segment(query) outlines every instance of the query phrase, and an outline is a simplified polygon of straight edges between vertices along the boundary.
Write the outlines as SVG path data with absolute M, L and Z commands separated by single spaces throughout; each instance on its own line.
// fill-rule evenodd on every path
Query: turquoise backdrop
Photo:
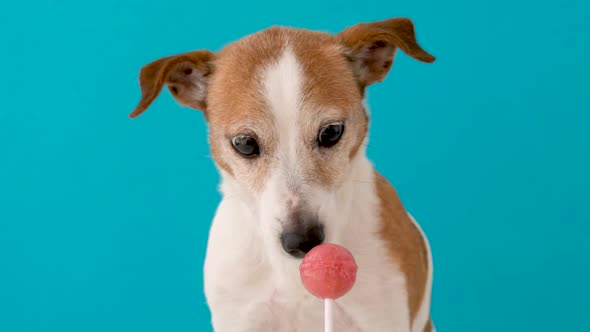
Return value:
M 210 157 L 206 139 L 207 127 L 200 112 L 179 107 L 166 91 L 143 116 L 133 121 L 126 117 L 140 97 L 136 77 L 141 66 L 160 57 L 199 48 L 217 49 L 245 35 L 276 24 L 335 32 L 358 22 L 405 16 L 414 19 L 420 43 L 438 58 L 433 65 L 419 63 L 400 53 L 387 80 L 368 91 L 373 118 L 369 154 L 379 170 L 393 182 L 409 210 L 418 218 L 431 240 L 436 264 L 432 313 L 439 331 L 588 331 L 590 200 L 590 2 L 582 0 L 486 0 L 354 1 L 255 1 L 249 2 L 113 0 L 92 1 L 38 0 L 1 2 L 0 11 L 0 332 L 210 331 L 209 315 L 202 289 L 202 271 L 208 228 L 219 198 L 216 188 L 218 177 Z

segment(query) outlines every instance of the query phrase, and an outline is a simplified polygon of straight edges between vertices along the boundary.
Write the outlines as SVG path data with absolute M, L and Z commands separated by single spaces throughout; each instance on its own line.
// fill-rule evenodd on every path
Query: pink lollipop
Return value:
M 341 297 L 351 290 L 356 280 L 357 265 L 351 253 L 343 247 L 335 244 L 329 244 L 327 243 L 316 246 L 306 254 L 303 261 L 300 266 L 300 275 L 303 283 L 306 289 L 315 296 L 325 300 L 325 332 L 333 332 L 333 306 L 334 300 Z

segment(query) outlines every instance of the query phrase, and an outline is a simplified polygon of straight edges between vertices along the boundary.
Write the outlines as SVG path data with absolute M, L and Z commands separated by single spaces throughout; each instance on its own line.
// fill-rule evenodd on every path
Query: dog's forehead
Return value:
M 208 101 L 208 118 L 211 123 L 235 127 L 256 121 L 271 120 L 272 114 L 264 94 L 268 70 L 284 60 L 287 53 L 291 57 L 300 75 L 298 85 L 300 101 L 315 107 L 305 107 L 310 112 L 319 112 L 328 109 L 345 112 L 361 100 L 361 93 L 354 79 L 353 73 L 342 46 L 336 36 L 326 33 L 292 28 L 274 27 L 243 38 L 227 46 L 218 54 L 215 65 L 215 73 L 210 81 Z

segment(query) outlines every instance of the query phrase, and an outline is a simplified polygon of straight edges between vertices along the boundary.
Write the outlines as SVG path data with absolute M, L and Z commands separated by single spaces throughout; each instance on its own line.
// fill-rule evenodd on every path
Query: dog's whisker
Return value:
M 227 196 L 223 196 L 221 197 L 225 200 L 230 200 L 237 199 L 238 197 L 238 195 L 231 195 Z
M 375 181 L 367 180 L 359 180 L 353 179 L 350 181 L 358 183 L 370 184 L 374 184 L 376 183 Z

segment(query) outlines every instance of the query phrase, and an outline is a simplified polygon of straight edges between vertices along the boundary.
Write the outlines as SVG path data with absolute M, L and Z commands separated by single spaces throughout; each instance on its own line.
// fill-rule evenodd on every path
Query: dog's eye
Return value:
M 258 144 L 254 138 L 250 136 L 243 135 L 239 135 L 232 138 L 232 144 L 236 151 L 246 157 L 255 157 L 260 153 Z
M 318 142 L 319 146 L 328 148 L 333 146 L 338 143 L 344 131 L 344 125 L 341 123 L 330 124 L 325 126 L 320 129 L 318 137 Z

